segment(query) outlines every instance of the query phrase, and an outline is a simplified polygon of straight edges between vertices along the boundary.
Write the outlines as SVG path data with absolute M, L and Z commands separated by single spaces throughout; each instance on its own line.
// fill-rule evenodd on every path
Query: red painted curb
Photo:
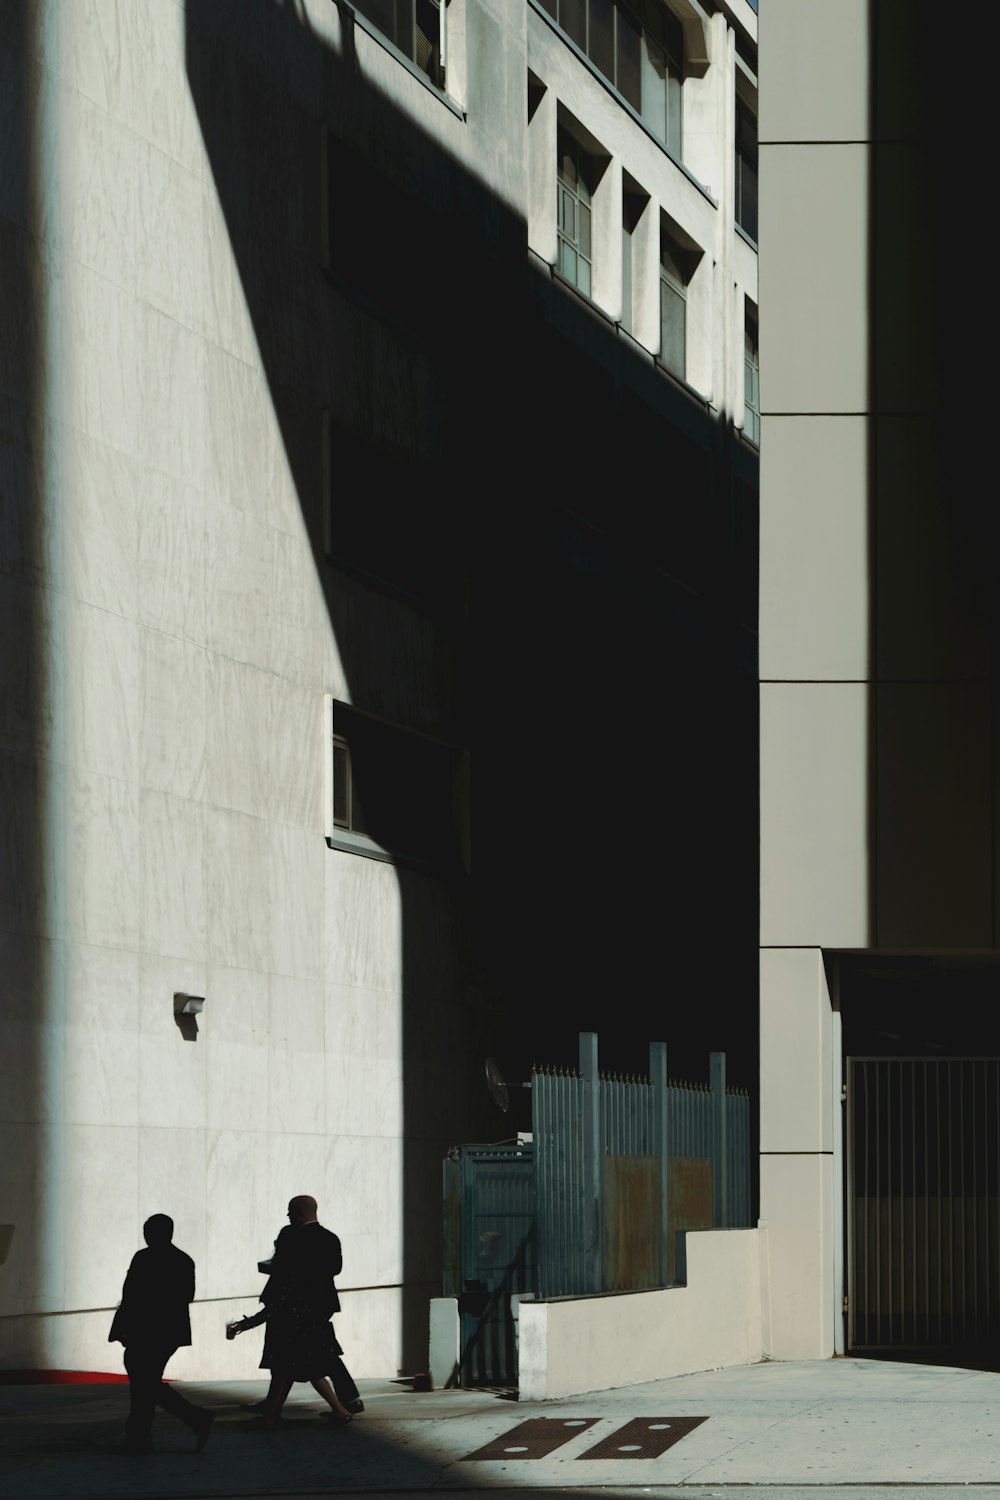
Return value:
M 128 1376 L 122 1373 L 64 1370 L 0 1370 L 0 1385 L 23 1384 L 127 1384 Z

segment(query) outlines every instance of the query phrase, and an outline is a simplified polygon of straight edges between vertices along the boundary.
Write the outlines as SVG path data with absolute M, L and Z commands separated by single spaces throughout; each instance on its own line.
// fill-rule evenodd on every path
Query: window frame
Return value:
M 416 35 L 416 8 L 419 3 L 430 3 L 439 15 L 438 50 L 438 63 L 433 72 L 429 72 L 409 53 L 363 9 L 366 0 L 350 0 L 350 10 L 357 25 L 368 35 L 387 51 L 460 119 L 466 119 L 465 112 L 447 90 L 448 71 L 447 54 L 447 0 L 391 0 L 394 4 L 407 3 L 411 6 L 414 19 L 412 29 Z
M 760 400 L 759 327 L 759 314 L 748 298 L 744 301 L 744 409 L 743 436 L 759 450 L 761 426 Z M 751 390 L 751 398 L 747 396 L 748 376 Z M 747 414 L 752 418 L 748 425 Z
M 594 211 L 593 196 L 597 173 L 594 155 L 560 122 L 557 128 L 556 212 L 557 254 L 555 269 L 566 282 L 589 300 L 593 300 L 593 221 Z M 581 260 L 588 268 L 587 287 L 582 286 L 578 275 L 571 275 L 567 272 L 563 253 L 564 245 L 573 256 L 578 269 Z M 563 230 L 564 204 L 566 200 L 573 204 L 575 238 L 571 240 Z M 573 155 L 577 182 L 573 185 L 563 177 L 563 155 Z M 580 224 L 586 221 L 588 254 L 582 252 L 580 239 Z M 587 217 L 584 221 L 581 216 L 581 209 Z M 578 189 L 581 184 L 583 188 L 583 197 Z M 563 150 L 568 145 L 572 150 Z
M 758 193 L 759 171 L 759 158 L 757 128 L 757 113 L 755 104 L 738 89 L 735 98 L 734 137 L 734 220 L 736 227 L 756 247 L 759 228 Z M 752 197 L 752 215 L 745 215 L 744 200 L 744 180 L 747 167 L 752 167 L 753 192 Z M 747 134 L 740 126 L 744 120 L 752 122 L 752 131 Z M 744 221 L 744 217 L 753 217 L 752 230 Z
M 687 314 L 688 288 L 691 277 L 690 253 L 669 231 L 661 222 L 660 231 L 660 250 L 658 260 L 658 277 L 660 285 L 660 345 L 657 357 L 659 363 L 669 374 L 687 384 Z M 682 304 L 683 318 L 683 368 L 678 371 L 664 357 L 664 287 L 675 294 Z M 665 242 L 682 270 L 679 276 L 664 266 L 664 254 Z
M 683 160 L 683 92 L 686 70 L 685 41 L 681 19 L 668 3 L 657 4 L 646 0 L 558 0 L 535 0 L 538 6 L 575 48 L 579 50 L 667 153 L 680 164 Z M 662 54 L 664 66 L 663 114 L 662 131 L 657 129 L 643 108 L 643 80 L 650 43 Z M 636 65 L 637 100 L 630 99 L 622 74 L 623 48 L 620 39 L 624 19 L 625 24 L 630 21 L 639 34 L 639 50 Z M 611 13 L 610 72 L 598 58 L 600 53 L 592 36 L 592 15 L 597 4 L 607 7 Z M 575 34 L 566 23 L 569 5 L 579 10 L 582 20 L 582 37 Z M 671 105 L 671 83 L 677 91 L 676 112 Z M 663 18 L 659 28 L 649 24 L 654 16 Z M 676 141 L 670 128 L 675 112 L 676 116 Z

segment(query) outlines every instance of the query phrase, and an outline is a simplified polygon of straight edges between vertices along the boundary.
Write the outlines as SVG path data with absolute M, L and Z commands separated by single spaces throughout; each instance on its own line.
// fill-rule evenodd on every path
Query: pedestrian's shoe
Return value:
M 347 1408 L 350 1414 L 357 1415 L 365 1410 L 363 1400 L 359 1397 L 354 1401 L 347 1403 Z
M 214 1412 L 205 1412 L 201 1421 L 195 1429 L 196 1440 L 195 1451 L 201 1452 L 205 1446 L 210 1436 L 215 1417 Z
M 240 1409 L 245 1411 L 258 1412 L 262 1412 L 265 1408 L 267 1402 L 263 1399 L 256 1402 L 240 1403 Z
M 336 1412 L 331 1412 L 328 1420 L 330 1425 L 337 1428 L 342 1428 L 350 1425 L 353 1419 L 349 1412 L 343 1414 Z

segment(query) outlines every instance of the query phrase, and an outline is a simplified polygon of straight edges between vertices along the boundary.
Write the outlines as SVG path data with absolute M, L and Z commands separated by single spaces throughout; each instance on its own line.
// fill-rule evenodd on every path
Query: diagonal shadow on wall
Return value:
M 704 406 L 634 355 L 591 308 L 530 266 L 524 218 L 361 71 L 353 10 L 339 5 L 340 49 L 313 32 L 303 7 L 280 0 L 187 0 L 187 73 L 229 239 L 362 742 L 366 723 L 399 726 L 453 752 L 462 807 L 449 842 L 416 860 L 391 753 L 371 730 L 356 763 L 367 826 L 395 856 L 402 916 L 404 1365 L 421 1369 L 426 1356 L 426 1301 L 440 1289 L 441 1156 L 447 1145 L 531 1128 L 528 1091 L 515 1089 L 512 1114 L 499 1115 L 484 1086 L 482 1060 L 493 1054 L 511 1080 L 526 1080 L 532 1060 L 573 1060 L 578 1030 L 598 1030 L 606 1067 L 642 1069 L 651 1034 L 666 1036 L 676 1070 L 703 1074 L 711 1047 L 728 1049 L 732 1082 L 756 1085 L 756 606 L 744 581 L 756 572 L 756 460 Z M 469 36 L 481 85 L 492 88 L 487 39 Z

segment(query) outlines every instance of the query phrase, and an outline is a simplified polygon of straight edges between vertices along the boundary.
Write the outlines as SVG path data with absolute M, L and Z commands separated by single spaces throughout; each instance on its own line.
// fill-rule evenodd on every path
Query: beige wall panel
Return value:
M 775 1359 L 827 1359 L 834 1354 L 834 1317 L 833 1158 L 829 1155 L 764 1155 L 761 1159 L 761 1220 L 767 1229 L 768 1278 L 771 1292 L 770 1356 Z
M 869 93 L 868 0 L 774 0 L 766 0 L 760 19 L 760 100 L 759 133 L 762 141 L 854 141 L 866 139 L 869 132 Z
M 832 1016 L 822 954 L 815 949 L 764 949 L 760 956 L 760 1136 L 762 1152 L 832 1151 L 833 1142 L 832 1061 Z
M 868 304 L 868 149 L 861 145 L 774 145 L 761 148 L 760 173 L 761 262 L 760 269 L 762 408 L 765 412 L 814 413 L 862 412 L 868 407 Z
M 867 420 L 863 417 L 772 418 L 761 456 L 760 575 L 760 675 L 762 679 L 865 679 L 869 673 L 869 573 L 867 467 Z
M 761 944 L 767 946 L 865 947 L 869 941 L 868 758 L 868 691 L 863 684 L 765 683 L 761 687 Z
M 979 947 L 993 944 L 992 765 L 989 690 L 986 684 L 890 683 L 879 686 L 877 707 L 878 887 L 878 944 L 884 947 Z

